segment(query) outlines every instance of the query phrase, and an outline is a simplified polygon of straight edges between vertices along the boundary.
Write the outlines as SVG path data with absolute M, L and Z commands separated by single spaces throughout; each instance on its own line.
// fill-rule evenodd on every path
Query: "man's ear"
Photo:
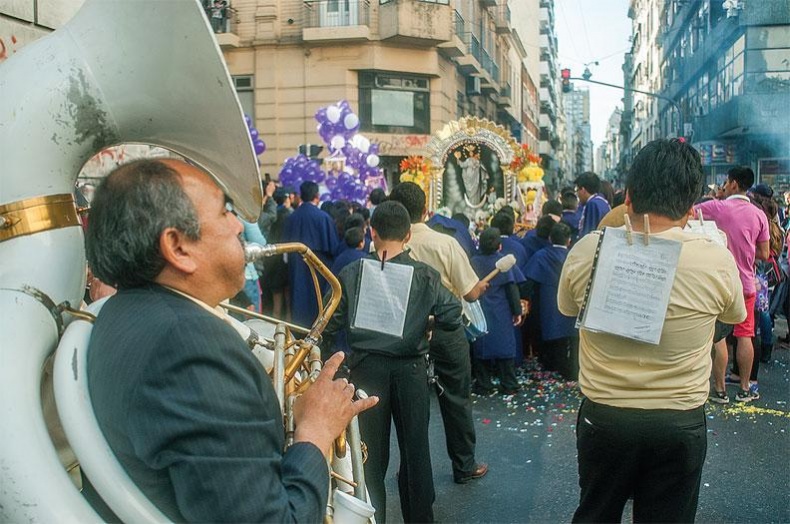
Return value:
M 403 241 L 404 244 L 408 243 L 410 241 L 412 234 L 411 235 L 411 230 L 409 230 L 406 235 Z
M 630 194 L 630 190 L 626 190 L 625 193 L 624 203 L 629 210 L 631 209 L 632 205 Z
M 160 252 L 166 263 L 174 269 L 183 273 L 190 274 L 194 273 L 197 268 L 197 262 L 192 258 L 191 244 L 184 234 L 175 228 L 171 227 L 165 229 L 160 236 L 159 241 Z

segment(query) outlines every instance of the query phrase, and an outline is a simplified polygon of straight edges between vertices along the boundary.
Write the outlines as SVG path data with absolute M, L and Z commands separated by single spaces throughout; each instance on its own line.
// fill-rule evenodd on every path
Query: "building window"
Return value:
M 240 102 L 243 112 L 250 117 L 254 121 L 255 116 L 254 111 L 254 77 L 251 75 L 244 75 L 240 76 L 233 76 L 232 78 L 236 92 Z
M 362 131 L 403 134 L 430 134 L 430 82 L 428 77 L 396 73 L 374 72 L 359 72 L 359 113 Z
M 449 5 L 449 0 L 416 0 L 426 3 L 432 3 L 444 5 Z M 392 3 L 396 0 L 380 0 L 379 3 L 383 5 L 384 4 Z

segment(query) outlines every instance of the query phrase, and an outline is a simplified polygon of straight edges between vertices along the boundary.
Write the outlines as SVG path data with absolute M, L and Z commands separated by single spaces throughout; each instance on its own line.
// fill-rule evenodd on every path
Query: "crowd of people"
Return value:
M 377 521 L 386 522 L 385 474 L 388 470 L 391 423 L 396 429 L 401 454 L 397 483 L 405 522 L 432 522 L 435 494 L 428 436 L 430 397 L 436 393 L 455 482 L 462 484 L 486 476 L 489 466 L 477 460 L 472 395 L 517 395 L 521 390 L 517 371 L 530 357 L 578 385 L 583 396 L 577 427 L 580 499 L 574 522 L 620 521 L 626 500 L 634 498 L 634 520 L 694 521 L 706 448 L 704 402 L 729 402 L 726 384 L 737 383 L 736 402 L 759 400 L 758 363 L 770 360 L 775 314 L 787 314 L 785 213 L 768 186 L 756 185 L 750 168 L 732 168 L 724 185 L 702 196 L 704 176 L 698 152 L 682 140 L 655 140 L 639 151 L 622 192 L 588 172 L 544 203 L 537 223 L 528 226 L 517 210 L 506 205 L 484 224 L 470 224 L 466 216 L 429 216 L 426 195 L 418 185 L 407 182 L 371 193 L 367 204 L 321 201 L 317 184 L 305 181 L 299 188 L 280 187 L 267 178 L 258 223 L 240 222 L 216 185 L 194 166 L 171 160 L 144 160 L 120 167 L 97 187 L 87 237 L 89 264 L 97 279 L 119 289 L 96 321 L 88 366 L 97 418 L 113 450 L 137 484 L 171 518 L 182 520 L 319 520 L 326 502 L 326 457 L 331 441 L 355 414 L 369 451 L 364 470 Z M 283 453 L 282 430 L 270 383 L 241 340 L 222 322 L 224 299 L 308 327 L 318 316 L 318 302 L 309 270 L 298 256 L 277 256 L 246 265 L 238 239 L 259 243 L 304 242 L 343 284 L 340 304 L 327 325 L 321 350 L 327 364 L 318 381 L 300 398 L 296 411 L 296 443 Z M 650 234 L 682 244 L 659 347 L 577 327 L 576 318 L 583 304 L 602 227 L 622 227 L 628 217 L 638 233 L 648 221 Z M 714 220 L 726 243 L 686 230 L 692 220 Z M 481 307 L 487 328 L 474 325 L 473 316 L 462 312 L 473 303 Z M 727 375 L 728 338 L 734 346 L 733 371 Z M 368 399 L 353 401 L 354 384 L 371 394 Z M 516 259 L 511 269 L 498 270 L 505 256 Z M 334 377 L 341 365 L 348 379 Z M 752 343 L 758 325 L 761 341 Z

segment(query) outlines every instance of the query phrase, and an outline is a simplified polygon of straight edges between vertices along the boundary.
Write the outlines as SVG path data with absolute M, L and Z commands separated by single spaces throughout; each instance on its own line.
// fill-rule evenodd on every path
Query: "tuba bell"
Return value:
M 249 134 L 229 75 L 198 0 L 87 0 L 70 22 L 57 31 L 21 49 L 0 65 L 0 153 L 3 168 L 0 198 L 0 331 L 4 339 L 0 347 L 0 418 L 0 522 L 98 522 L 99 517 L 74 486 L 60 462 L 44 421 L 40 384 L 44 361 L 54 350 L 70 317 L 62 313 L 66 307 L 80 304 L 85 284 L 84 240 L 73 197 L 74 184 L 81 167 L 98 151 L 122 143 L 141 143 L 162 147 L 189 159 L 212 176 L 234 202 L 236 208 L 247 220 L 254 220 L 261 208 L 260 174 Z

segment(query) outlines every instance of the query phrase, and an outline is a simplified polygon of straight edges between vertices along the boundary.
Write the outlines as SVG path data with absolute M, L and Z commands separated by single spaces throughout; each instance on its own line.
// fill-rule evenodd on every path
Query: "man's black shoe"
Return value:
M 488 464 L 477 464 L 474 470 L 470 474 L 462 476 L 456 476 L 454 479 L 455 483 L 460 484 L 464 484 L 472 480 L 480 478 L 486 475 L 488 471 Z

